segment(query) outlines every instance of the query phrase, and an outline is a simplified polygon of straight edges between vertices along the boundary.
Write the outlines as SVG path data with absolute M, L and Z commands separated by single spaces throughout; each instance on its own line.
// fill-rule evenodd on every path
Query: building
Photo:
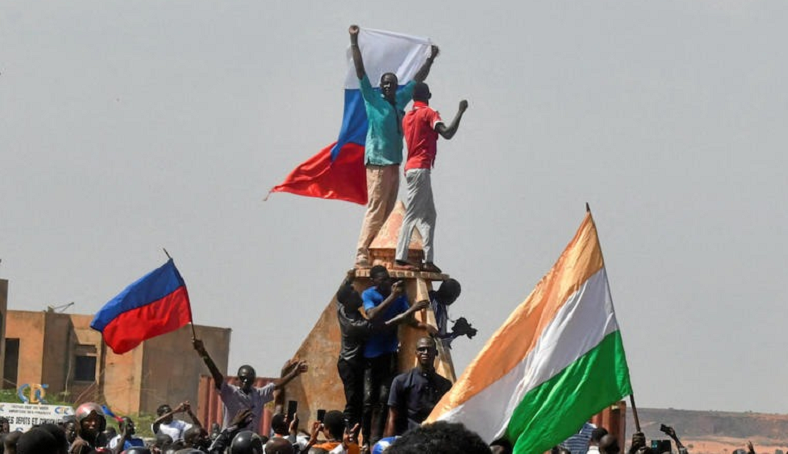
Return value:
M 8 280 L 4 279 L 0 279 L 0 339 L 4 339 L 5 335 L 5 328 L 7 316 L 7 302 L 8 284 Z M 0 341 L 0 377 L 5 377 L 3 370 L 4 364 L 3 358 L 5 357 L 5 343 Z
M 191 327 L 187 326 L 173 332 L 146 341 L 131 351 L 121 355 L 114 354 L 104 343 L 100 333 L 90 328 L 93 315 L 62 314 L 51 311 L 34 312 L 10 310 L 5 313 L 5 335 L 3 369 L 3 388 L 18 388 L 24 385 L 42 385 L 47 396 L 76 403 L 91 401 L 105 403 L 114 411 L 121 414 L 152 413 L 163 402 L 174 406 L 187 399 L 197 408 L 200 375 L 206 373 L 205 365 L 193 349 Z M 197 337 L 204 339 L 219 370 L 227 370 L 231 329 L 195 325 Z M 4 302 L 0 281 L 0 306 Z

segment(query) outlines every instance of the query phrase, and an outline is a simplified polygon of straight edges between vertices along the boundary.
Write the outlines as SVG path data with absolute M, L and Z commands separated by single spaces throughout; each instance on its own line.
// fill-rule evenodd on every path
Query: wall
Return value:
M 20 339 L 18 373 L 14 388 L 26 383 L 41 383 L 43 369 L 45 313 L 41 312 L 19 311 L 9 311 L 7 315 L 6 338 L 16 338 Z
M 97 358 L 96 371 L 96 378 L 94 382 L 74 380 L 73 368 L 61 370 L 61 374 L 66 377 L 69 389 L 70 399 L 77 403 L 81 403 L 89 401 L 102 401 L 105 394 L 103 386 L 106 380 L 106 366 L 104 357 L 105 347 L 100 333 L 90 328 L 90 323 L 93 319 L 93 315 L 77 314 L 62 314 L 70 318 L 71 330 L 69 335 L 70 341 L 64 339 L 63 342 L 69 342 L 69 348 L 68 359 L 73 363 L 75 355 L 80 352 L 74 350 L 80 346 L 84 346 L 95 352 Z M 127 359 L 121 360 L 125 364 Z M 124 377 L 128 371 L 124 371 Z
M 45 360 L 41 366 L 41 382 L 49 385 L 47 395 L 56 395 L 66 388 L 66 374 L 62 373 L 69 368 L 72 356 L 70 353 L 72 348 L 71 341 L 72 324 L 69 315 L 50 312 L 43 313 L 45 330 L 43 344 Z
M 8 284 L 8 280 L 0 279 L 0 381 L 4 376 L 5 344 L 5 330 L 7 319 L 7 306 Z
M 14 388 L 25 383 L 41 383 L 49 385 L 47 394 L 54 397 L 64 392 L 66 399 L 77 404 L 89 401 L 105 402 L 119 414 L 153 413 L 158 405 L 166 401 L 173 405 L 185 400 L 192 401 L 196 408 L 200 375 L 206 372 L 205 367 L 191 345 L 191 327 L 185 328 L 147 341 L 133 350 L 122 355 L 116 355 L 104 343 L 100 333 L 90 328 L 93 315 L 65 314 L 49 312 L 9 311 L 6 338 L 20 338 L 19 371 Z M 227 369 L 231 329 L 196 326 L 198 336 L 204 340 L 218 367 Z M 93 380 L 75 381 L 75 355 L 96 356 L 96 373 Z
M 208 373 L 207 367 L 192 346 L 192 331 L 190 325 L 168 334 L 146 341 L 144 347 L 144 356 L 142 366 L 142 391 L 140 395 L 140 411 L 153 413 L 160 404 L 167 403 L 173 407 L 184 401 L 190 401 L 194 409 L 197 409 L 199 392 L 199 375 Z M 219 370 L 226 371 L 228 365 L 231 330 L 226 328 L 195 326 L 196 336 L 202 340 Z

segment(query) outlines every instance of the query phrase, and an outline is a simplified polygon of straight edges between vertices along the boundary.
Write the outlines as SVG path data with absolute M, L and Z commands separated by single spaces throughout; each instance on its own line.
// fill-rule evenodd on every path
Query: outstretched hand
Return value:
M 432 46 L 431 44 L 431 54 L 429 58 L 434 60 L 439 54 L 440 52 L 440 50 L 438 46 L 433 44 Z
M 284 377 L 296 367 L 298 363 L 294 358 L 291 358 L 286 361 L 281 369 L 280 373 L 280 377 Z
M 413 306 L 415 311 L 426 309 L 429 305 L 429 301 L 427 300 L 423 300 L 416 302 Z
M 459 109 L 461 112 L 465 112 L 467 109 L 469 105 L 467 100 L 461 100 L 459 104 Z

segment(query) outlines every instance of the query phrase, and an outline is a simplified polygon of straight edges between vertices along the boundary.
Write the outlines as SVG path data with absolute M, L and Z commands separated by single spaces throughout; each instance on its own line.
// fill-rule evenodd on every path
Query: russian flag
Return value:
M 186 286 L 172 259 L 130 285 L 106 304 L 95 316 L 90 327 L 102 333 L 105 343 L 117 354 L 122 354 L 134 348 L 143 341 L 175 330 L 191 322 L 192 318 L 189 298 Z
M 287 192 L 304 196 L 342 200 L 365 205 L 367 201 L 366 175 L 364 163 L 364 148 L 367 132 L 367 118 L 363 99 L 361 94 L 350 47 L 348 47 L 346 54 L 348 68 L 345 82 L 344 111 L 341 129 L 337 140 L 294 169 L 281 184 L 274 187 L 270 192 Z M 392 32 L 361 28 L 359 34 L 359 46 L 363 57 L 365 69 L 371 83 L 377 88 L 382 74 L 389 72 L 396 73 L 401 86 L 411 81 L 430 54 L 431 43 L 429 39 Z

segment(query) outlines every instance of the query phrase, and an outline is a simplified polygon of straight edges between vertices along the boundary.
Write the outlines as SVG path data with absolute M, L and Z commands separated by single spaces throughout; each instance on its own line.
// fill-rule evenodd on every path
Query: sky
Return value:
M 788 127 L 788 4 L 780 1 L 634 1 L 438 2 L 331 2 L 171 0 L 167 1 L 4 1 L 0 21 L 0 278 L 9 279 L 9 309 L 35 311 L 74 302 L 68 312 L 92 314 L 131 282 L 165 262 L 163 247 L 173 256 L 188 285 L 196 323 L 232 328 L 230 370 L 251 362 L 260 375 L 274 375 L 301 344 L 352 263 L 364 206 L 276 193 L 263 203 L 266 193 L 299 164 L 336 139 L 341 121 L 349 24 L 430 37 L 442 49 L 429 77 L 433 106 L 451 119 L 461 98 L 471 104 L 453 141 L 440 141 L 433 183 L 437 206 L 436 263 L 463 284 L 463 294 L 449 315 L 466 317 L 480 332 L 474 339 L 457 339 L 452 357 L 459 373 L 553 264 L 580 225 L 588 201 L 597 224 L 638 406 L 788 413 L 785 321 L 788 317 L 785 294 L 788 208 Z

